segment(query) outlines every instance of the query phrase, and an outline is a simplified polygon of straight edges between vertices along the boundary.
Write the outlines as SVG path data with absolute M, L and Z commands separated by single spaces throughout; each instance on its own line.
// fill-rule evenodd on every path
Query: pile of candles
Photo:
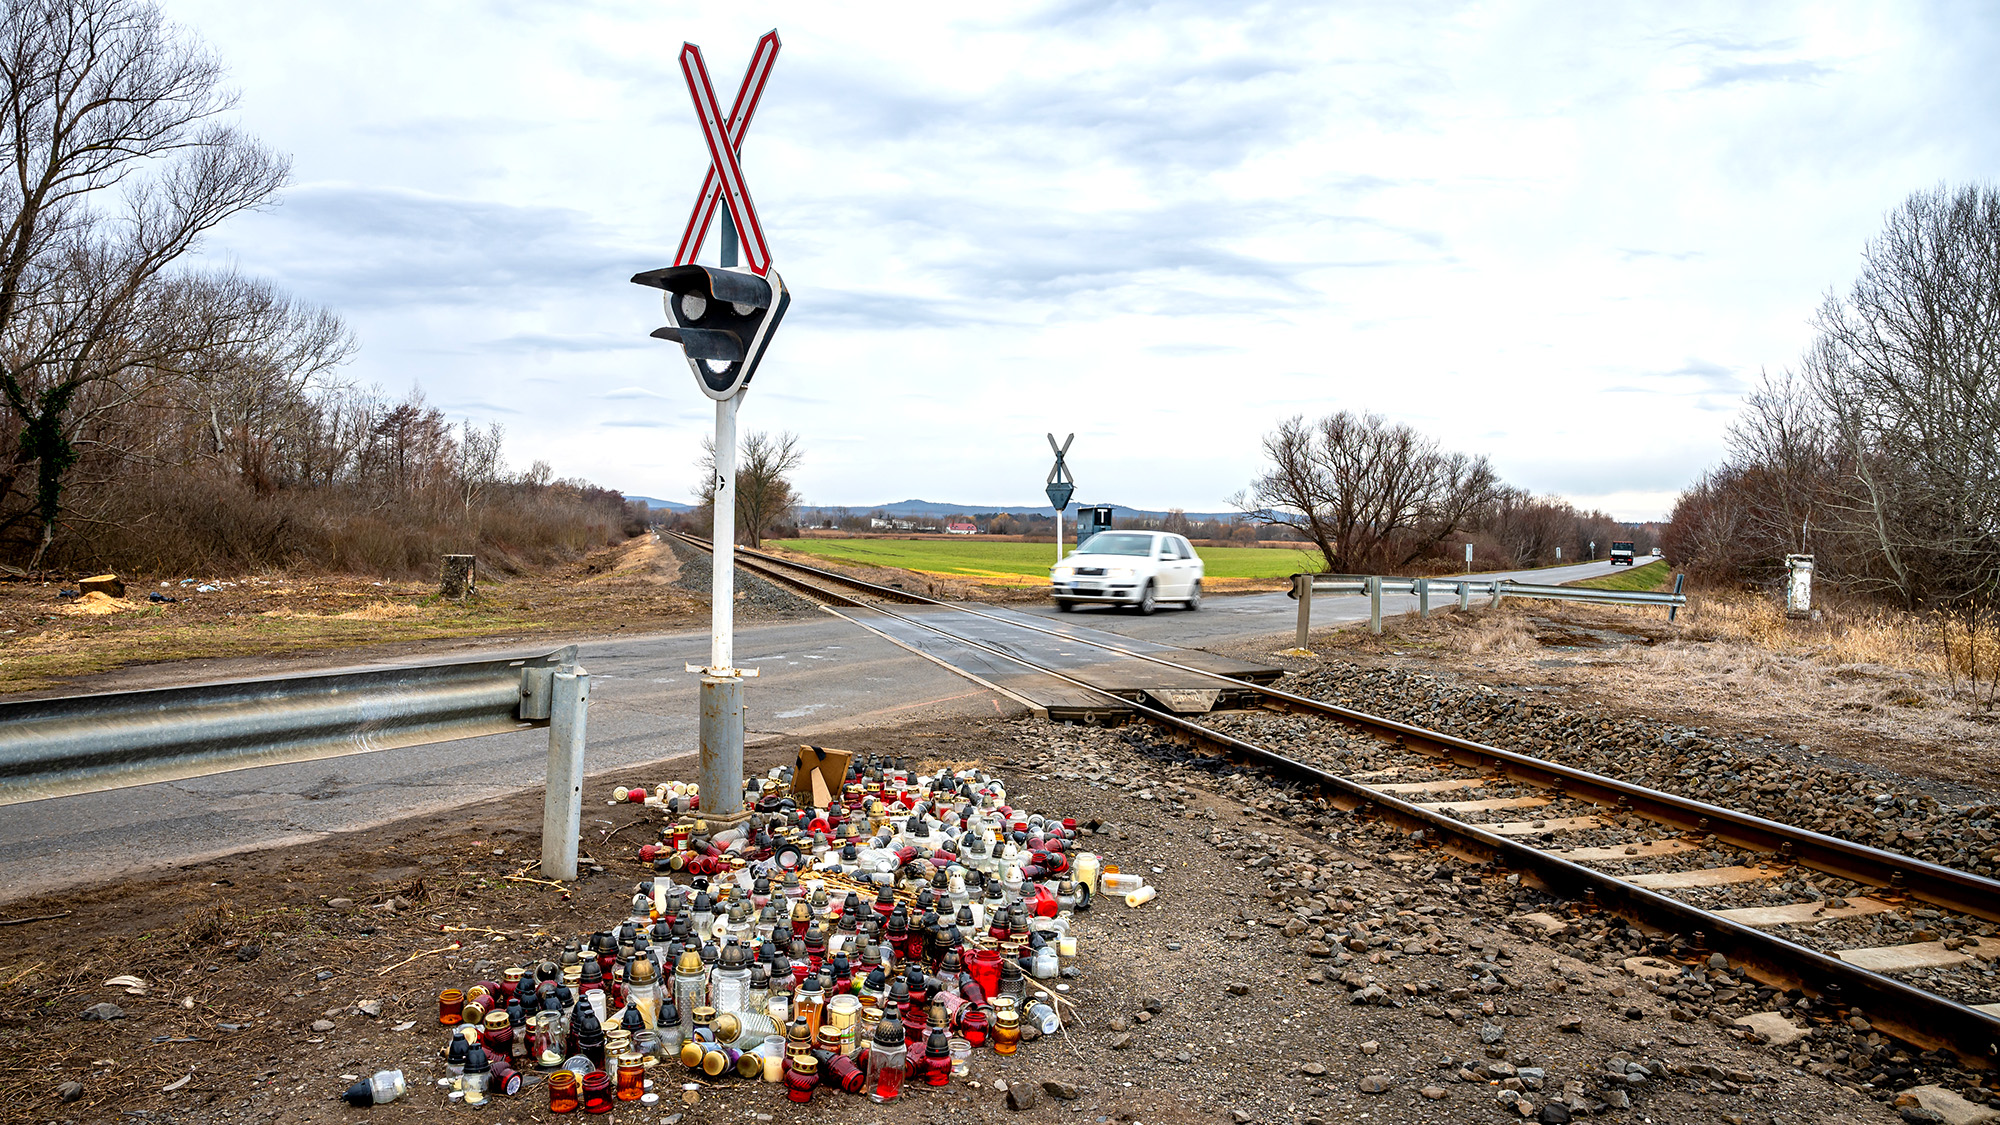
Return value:
M 621 1100 L 651 1103 L 661 1067 L 685 1067 L 685 1078 L 740 1078 L 778 1084 L 795 1103 L 831 1088 L 885 1102 L 901 1096 L 907 1083 L 941 1086 L 965 1074 L 977 1050 L 1015 1054 L 1025 1025 L 1045 1035 L 1058 1031 L 1077 942 L 1070 923 L 1098 891 L 1137 885 L 1075 846 L 1076 824 L 1013 808 L 1000 782 L 975 770 L 916 777 L 892 763 L 865 766 L 825 808 L 802 807 L 782 792 L 784 775 L 751 780 L 746 796 L 749 818 L 721 830 L 677 815 L 639 854 L 654 876 L 637 886 L 623 924 L 568 943 L 556 957 L 439 994 L 439 1021 L 454 1030 L 445 1061 L 455 1096 L 474 1109 L 521 1090 L 525 1075 L 543 1075 L 551 1113 L 608 1112 Z M 698 794 L 632 790 L 645 804 L 692 809 Z

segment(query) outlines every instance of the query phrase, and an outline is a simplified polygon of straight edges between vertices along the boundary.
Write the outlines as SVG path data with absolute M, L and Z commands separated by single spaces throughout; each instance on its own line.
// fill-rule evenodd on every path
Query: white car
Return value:
M 1090 537 L 1051 570 L 1052 594 L 1058 610 L 1068 612 L 1080 602 L 1131 606 L 1143 615 L 1152 613 L 1158 601 L 1180 602 L 1190 612 L 1199 606 L 1204 566 L 1186 538 L 1176 534 L 1146 531 L 1102 531 Z

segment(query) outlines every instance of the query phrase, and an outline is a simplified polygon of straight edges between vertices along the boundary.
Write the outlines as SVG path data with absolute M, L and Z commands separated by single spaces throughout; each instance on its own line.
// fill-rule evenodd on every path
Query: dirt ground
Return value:
M 884 1107 L 824 1090 L 805 1108 L 756 1083 L 695 1084 L 677 1066 L 653 1072 L 659 1106 L 619 1108 L 622 1121 L 981 1121 L 1000 1115 L 1041 1122 L 1347 1121 L 1380 1118 L 1425 1122 L 1560 1120 L 1594 1113 L 1628 1121 L 1896 1121 L 1889 1090 L 1859 1090 L 1852 1063 L 1894 1050 L 1831 1013 L 1793 1013 L 1810 1037 L 1782 1051 L 1730 1022 L 1775 1000 L 1693 959 L 1681 990 L 1627 972 L 1626 958 L 1667 946 L 1587 915 L 1230 767 L 1221 769 L 1137 732 L 998 720 L 950 729 L 884 729 L 826 743 L 928 764 L 977 762 L 1007 780 L 1017 805 L 1099 821 L 1085 845 L 1160 888 L 1154 902 L 1134 910 L 1109 897 L 1078 919 L 1081 944 L 1066 1030 L 1007 1059 L 981 1051 L 967 1080 Z M 239 855 L 148 878 L 8 904 L 6 920 L 62 915 L 0 928 L 0 1047 L 13 1064 L 0 1079 L 0 1101 L 18 1121 L 414 1120 L 465 1112 L 441 1090 L 436 991 L 491 976 L 621 920 L 660 814 L 603 804 L 613 783 L 691 780 L 691 758 L 587 782 L 584 851 L 602 869 L 566 889 L 510 878 L 538 856 L 539 791 L 295 848 Z M 334 1099 L 356 1077 L 390 1066 L 405 1070 L 412 1092 L 402 1103 L 361 1112 Z M 1075 1101 L 1040 1093 L 1031 1109 L 1008 1113 L 1000 1082 L 1075 1086 Z M 501 1122 L 546 1119 L 546 1101 L 538 1088 L 488 1109 Z M 110 1023 L 84 1019 L 85 1010 L 108 1001 L 124 1013 Z M 748 764 L 760 770 L 788 754 L 765 750 Z M 143 986 L 105 984 L 129 973 Z
M 276 574 L 220 578 L 179 575 L 125 575 L 126 597 L 76 596 L 77 582 L 0 581 L 0 695 L 61 694 L 66 684 L 107 671 L 206 659 L 222 652 L 236 658 L 341 654 L 358 663 L 454 641 L 480 640 L 488 646 L 545 637 L 584 638 L 702 626 L 708 613 L 705 585 L 685 580 L 680 562 L 668 546 L 647 536 L 592 553 L 578 564 L 529 576 L 479 575 L 475 594 L 461 602 L 440 598 L 435 583 L 332 575 Z M 753 598 L 738 605 L 738 619 L 753 622 L 773 614 Z

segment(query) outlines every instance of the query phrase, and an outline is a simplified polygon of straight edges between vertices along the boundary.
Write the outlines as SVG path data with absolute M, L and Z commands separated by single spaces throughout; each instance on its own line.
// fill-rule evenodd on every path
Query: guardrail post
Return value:
M 1673 593 L 1676 597 L 1681 594 L 1686 575 L 1683 571 L 1676 575 Z M 1679 605 L 1669 605 L 1669 620 L 1671 624 L 1676 618 Z
M 1469 582 L 1459 580 L 1456 584 L 1458 599 L 1458 609 L 1463 612 L 1469 611 L 1471 591 Z
M 1370 599 L 1370 628 L 1373 635 L 1382 635 L 1382 578 L 1378 576 L 1369 576 L 1366 580 L 1367 593 Z
M 1427 620 L 1430 612 L 1430 578 L 1418 578 L 1415 582 L 1415 590 L 1418 600 L 1418 607 L 1420 620 Z
M 550 703 L 550 738 L 545 800 L 541 869 L 546 878 L 567 882 L 576 879 L 589 688 L 588 674 L 580 667 L 572 666 L 553 673 Z
M 1309 649 L 1308 640 L 1312 591 L 1312 576 L 1308 574 L 1297 574 L 1293 576 L 1295 596 L 1298 600 L 1296 648 Z
M 1498 579 L 1494 579 L 1491 584 L 1491 593 L 1490 608 L 1498 608 L 1501 604 L 1503 595 L 1502 588 L 1502 580 Z

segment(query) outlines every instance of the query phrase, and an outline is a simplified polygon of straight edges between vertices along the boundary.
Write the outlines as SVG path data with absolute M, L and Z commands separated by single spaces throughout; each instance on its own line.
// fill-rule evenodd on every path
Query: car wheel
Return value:
M 1196 580 L 1191 586 L 1189 594 L 1184 603 L 1184 609 L 1191 612 L 1199 609 L 1201 598 L 1201 589 L 1199 580 Z
M 1141 615 L 1149 615 L 1154 612 L 1156 604 L 1154 583 L 1149 580 L 1145 585 L 1135 606 L 1136 612 Z
M 1068 599 L 1055 599 L 1055 605 L 1059 612 L 1072 612 L 1075 607 L 1075 601 Z

